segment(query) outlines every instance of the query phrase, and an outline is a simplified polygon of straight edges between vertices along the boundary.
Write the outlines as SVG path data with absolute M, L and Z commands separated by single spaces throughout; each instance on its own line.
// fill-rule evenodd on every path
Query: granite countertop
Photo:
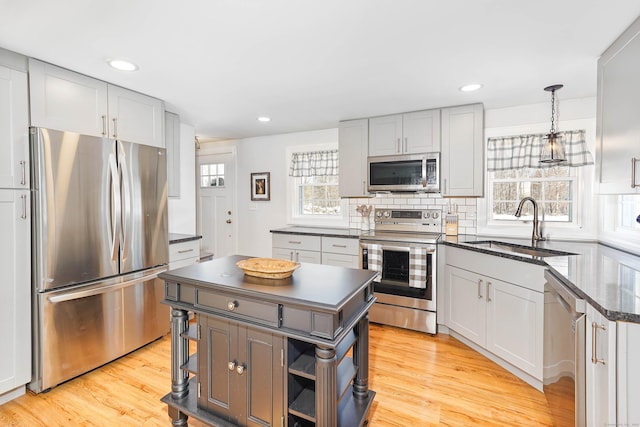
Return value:
M 330 237 L 359 238 L 362 233 L 360 229 L 340 228 L 305 227 L 299 226 L 290 226 L 282 228 L 269 230 L 272 233 L 295 234 L 300 235 L 312 235 Z
M 529 262 L 548 267 L 558 279 L 580 297 L 584 299 L 610 320 L 640 323 L 640 257 L 596 242 L 566 241 L 538 241 L 537 248 L 571 253 L 571 255 L 540 257 L 488 248 L 474 243 L 492 240 L 530 247 L 532 240 L 468 235 L 454 236 L 443 236 L 441 244 L 452 246 L 520 261 Z
M 177 233 L 170 233 L 168 234 L 169 240 L 169 244 L 172 244 L 185 242 L 189 241 L 198 240 L 202 238 L 202 236 L 200 235 L 183 234 Z

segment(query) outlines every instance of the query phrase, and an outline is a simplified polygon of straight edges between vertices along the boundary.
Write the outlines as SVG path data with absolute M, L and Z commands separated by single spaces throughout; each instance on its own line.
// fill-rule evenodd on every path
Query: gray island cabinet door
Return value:
M 201 390 L 197 405 L 239 426 L 280 426 L 284 415 L 283 391 L 284 387 L 284 368 L 280 361 L 284 343 L 284 337 L 205 315 L 198 315 L 202 335 L 198 350 L 198 372 L 207 373 L 208 378 L 199 378 Z

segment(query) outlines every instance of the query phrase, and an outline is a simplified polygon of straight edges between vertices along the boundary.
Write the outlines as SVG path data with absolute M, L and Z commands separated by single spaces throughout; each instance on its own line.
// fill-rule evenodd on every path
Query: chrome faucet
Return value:
M 538 205 L 536 201 L 531 196 L 522 198 L 514 215 L 519 218 L 521 215 L 523 206 L 526 201 L 530 201 L 533 205 L 534 210 L 533 215 L 533 220 L 532 243 L 533 247 L 537 241 L 541 241 L 545 240 L 540 234 L 539 230 L 538 209 Z

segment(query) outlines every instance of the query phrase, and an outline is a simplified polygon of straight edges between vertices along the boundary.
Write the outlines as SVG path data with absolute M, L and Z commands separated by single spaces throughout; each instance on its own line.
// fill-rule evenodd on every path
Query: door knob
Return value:
M 232 361 L 228 362 L 228 368 L 230 371 L 234 371 L 236 368 L 236 363 L 235 361 Z
M 238 365 L 236 368 L 236 372 L 240 375 L 242 375 L 246 369 L 244 365 Z
M 232 215 L 230 214 L 233 212 L 229 211 L 227 213 L 228 215 Z
M 226 220 L 227 225 L 228 224 L 231 224 L 232 223 L 231 219 L 230 219 Z

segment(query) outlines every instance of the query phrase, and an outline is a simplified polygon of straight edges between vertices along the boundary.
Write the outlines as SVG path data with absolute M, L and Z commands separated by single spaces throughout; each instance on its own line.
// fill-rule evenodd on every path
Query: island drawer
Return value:
M 226 293 L 221 293 L 197 289 L 195 306 L 212 309 L 225 312 L 231 315 L 260 321 L 271 326 L 279 326 L 279 304 L 242 298 Z

